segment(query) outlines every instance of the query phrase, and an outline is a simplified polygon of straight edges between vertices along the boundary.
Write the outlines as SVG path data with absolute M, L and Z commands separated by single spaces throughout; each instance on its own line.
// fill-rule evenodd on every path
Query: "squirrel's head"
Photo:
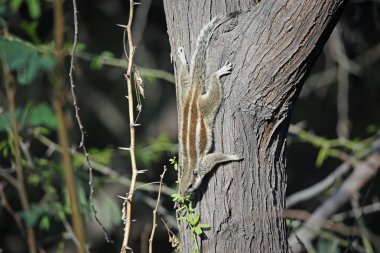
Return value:
M 179 191 L 182 196 L 186 196 L 186 195 L 190 194 L 199 187 L 202 182 L 203 177 L 199 174 L 197 170 L 193 170 L 195 171 L 188 171 L 182 175 L 179 185 Z

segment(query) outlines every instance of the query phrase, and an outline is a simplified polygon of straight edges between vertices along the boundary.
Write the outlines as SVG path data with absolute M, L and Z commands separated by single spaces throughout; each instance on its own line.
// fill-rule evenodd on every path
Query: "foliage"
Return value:
M 40 71 L 52 72 L 55 65 L 55 61 L 52 52 L 47 47 L 43 46 L 38 47 L 31 44 L 16 37 L 12 36 L 0 36 L 0 58 L 4 64 L 8 66 L 11 71 L 16 71 L 17 75 L 17 80 L 20 84 L 27 85 L 32 83 L 35 79 Z
M 45 127 L 52 130 L 56 129 L 57 125 L 56 118 L 54 113 L 51 107 L 45 103 L 39 103 L 41 104 L 34 105 L 28 104 L 25 108 L 17 110 L 16 114 L 18 124 L 21 128 L 28 127 Z M 0 131 L 4 131 L 11 128 L 10 121 L 10 116 L 8 112 L 4 112 L 0 118 Z
M 197 253 L 201 251 L 198 244 L 197 237 L 202 235 L 206 229 L 210 229 L 210 225 L 206 224 L 200 222 L 201 218 L 199 214 L 197 214 L 195 209 L 192 205 L 191 195 L 182 196 L 182 195 L 178 193 L 171 194 L 172 200 L 175 204 L 176 208 L 177 220 L 181 222 L 185 222 L 190 229 L 193 235 L 193 239 L 197 247 L 193 249 L 192 253 Z M 179 171 L 180 165 L 175 157 L 169 160 L 173 166 L 175 171 Z

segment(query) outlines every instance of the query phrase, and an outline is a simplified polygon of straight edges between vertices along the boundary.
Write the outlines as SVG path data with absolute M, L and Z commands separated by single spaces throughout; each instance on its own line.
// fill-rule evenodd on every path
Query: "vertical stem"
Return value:
M 149 253 L 153 253 L 153 241 L 155 232 L 157 225 L 157 214 L 158 208 L 160 204 L 160 200 L 162 187 L 163 183 L 163 179 L 167 169 L 166 170 L 166 166 L 165 165 L 164 170 L 160 177 L 160 182 L 158 194 L 155 208 L 153 211 L 153 223 L 151 233 L 149 240 Z
M 131 221 L 132 203 L 137 174 L 137 168 L 135 154 L 135 128 L 133 96 L 132 83 L 132 78 L 133 60 L 135 49 L 133 42 L 132 35 L 132 26 L 134 9 L 134 1 L 130 0 L 130 7 L 129 18 L 126 30 L 127 31 L 129 50 L 128 65 L 126 77 L 127 81 L 128 91 L 129 111 L 130 131 L 130 145 L 129 149 L 131 158 L 131 162 L 132 172 L 130 190 L 126 197 L 123 208 L 123 218 L 125 223 L 123 245 L 122 243 L 121 253 L 125 253 L 128 248 L 129 250 L 128 244 L 130 233 L 131 225 Z
M 62 153 L 61 151 L 63 165 L 64 177 L 66 187 L 68 191 L 74 231 L 77 241 L 77 252 L 81 253 L 85 253 L 85 236 L 82 218 L 80 212 L 75 187 L 75 179 L 73 171 L 69 149 L 68 132 L 63 111 L 64 91 L 64 52 L 63 48 L 64 26 L 64 20 L 62 0 L 54 0 L 54 37 L 55 43 L 56 65 L 54 82 L 55 80 L 55 87 L 54 108 L 57 116 L 58 126 L 58 139 L 59 143 L 62 148 Z
M 15 84 L 13 83 L 13 79 L 11 75 L 7 69 L 5 65 L 3 65 L 4 83 L 11 121 L 13 138 L 16 168 L 17 180 L 17 189 L 20 199 L 23 211 L 28 212 L 30 208 L 29 203 L 25 187 L 24 180 L 23 168 L 21 160 L 21 155 L 19 141 L 20 137 L 18 131 L 16 116 L 15 95 Z M 26 222 L 27 239 L 28 247 L 30 253 L 37 253 L 35 238 L 35 235 L 32 227 Z

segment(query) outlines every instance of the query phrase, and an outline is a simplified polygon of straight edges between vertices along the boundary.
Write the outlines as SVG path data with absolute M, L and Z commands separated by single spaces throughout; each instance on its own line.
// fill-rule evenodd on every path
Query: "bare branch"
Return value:
M 16 213 L 12 207 L 9 203 L 6 195 L 4 191 L 5 185 L 2 183 L 0 183 L 0 201 L 1 205 L 5 208 L 14 220 L 17 226 L 23 235 L 25 235 L 25 230 L 23 226 L 20 218 Z
M 151 234 L 149 240 L 149 253 L 153 253 L 153 241 L 155 230 L 157 226 L 157 220 L 156 222 L 158 208 L 160 204 L 161 190 L 161 188 L 163 184 L 163 180 L 165 173 L 167 169 L 165 165 L 164 168 L 163 172 L 160 177 L 160 186 L 158 194 L 155 208 L 153 211 L 153 218 L 152 229 Z
M 289 196 L 286 200 L 286 207 L 289 208 L 299 203 L 300 202 L 310 199 L 316 196 L 324 191 L 332 185 L 337 180 L 341 178 L 350 171 L 350 165 L 346 163 L 342 163 L 337 169 L 324 179 L 321 181 L 315 184 L 310 187 L 303 190 L 295 193 Z
M 6 65 L 3 64 L 2 68 L 3 80 L 6 94 L 6 98 L 10 116 L 11 120 L 11 125 L 12 129 L 14 150 L 14 155 L 16 171 L 16 178 L 17 183 L 13 182 L 13 180 L 9 181 L 18 186 L 16 187 L 23 211 L 27 213 L 30 209 L 29 201 L 24 181 L 24 168 L 22 162 L 22 158 L 20 148 L 20 139 L 18 125 L 16 117 L 16 103 L 15 99 L 16 89 L 13 77 Z M 27 223 L 25 224 L 27 236 L 27 240 L 29 252 L 36 253 L 37 251 L 35 236 L 34 230 L 30 224 Z
M 72 0 L 73 5 L 74 27 L 74 40 L 71 53 L 69 76 L 71 87 L 71 94 L 73 99 L 73 103 L 75 110 L 75 115 L 80 131 L 81 135 L 81 139 L 79 147 L 82 148 L 89 171 L 89 182 L 90 194 L 89 198 L 94 217 L 96 221 L 103 231 L 105 235 L 105 238 L 108 243 L 112 243 L 113 242 L 109 237 L 108 233 L 106 229 L 98 217 L 94 202 L 93 170 L 85 144 L 85 132 L 79 113 L 80 108 L 79 108 L 75 91 L 75 87 L 73 74 L 74 70 L 74 60 L 77 46 L 78 34 L 78 25 L 77 16 L 78 12 L 77 9 L 76 0 Z
M 344 182 L 340 188 L 332 197 L 328 199 L 318 208 L 314 211 L 312 215 L 301 228 L 297 229 L 289 238 L 289 245 L 293 252 L 300 252 L 303 248 L 298 241 L 299 240 L 306 245 L 310 245 L 310 243 L 315 237 L 316 232 L 320 229 L 323 222 L 333 214 L 344 204 L 348 201 L 372 178 L 377 174 L 378 168 L 380 165 L 380 153 L 376 152 L 368 156 L 366 160 L 358 164 L 353 172 Z

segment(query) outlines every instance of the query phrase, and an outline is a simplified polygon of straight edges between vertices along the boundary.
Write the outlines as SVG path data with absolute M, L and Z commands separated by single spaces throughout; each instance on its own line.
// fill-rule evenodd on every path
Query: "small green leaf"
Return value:
M 40 182 L 40 177 L 38 175 L 34 174 L 33 174 L 29 176 L 28 179 L 28 183 L 34 186 L 38 185 Z
M 21 5 L 22 1 L 23 0 L 11 0 L 10 3 L 11 10 L 14 12 L 17 12 L 19 9 Z
M 39 18 L 41 14 L 41 10 L 40 1 L 38 0 L 27 0 L 26 2 L 30 16 L 34 19 L 38 19 Z
M 316 161 L 316 165 L 319 169 L 321 167 L 326 158 L 328 158 L 328 157 L 330 153 L 330 146 L 326 144 L 322 146 L 317 157 Z
M 200 215 L 196 214 L 194 217 L 194 223 L 197 224 L 198 223 L 200 219 Z
M 48 216 L 43 216 L 40 221 L 39 226 L 40 229 L 43 230 L 49 230 L 50 226 L 50 221 Z
M 103 66 L 104 62 L 108 59 L 110 59 L 114 57 L 113 53 L 108 51 L 105 51 L 93 59 L 90 65 L 91 68 L 94 69 L 101 69 Z
M 177 199 L 181 198 L 181 195 L 177 193 L 172 194 L 171 196 L 173 200 L 174 201 L 179 200 Z
M 185 221 L 187 219 L 183 216 L 182 216 L 178 218 L 177 217 L 177 221 Z
M 182 210 L 188 208 L 185 206 L 181 206 L 181 207 L 175 210 L 178 212 Z
M 188 222 L 190 225 L 194 225 L 194 217 L 191 215 L 187 215 L 186 218 Z
M 208 224 L 203 224 L 201 223 L 196 226 L 203 229 L 204 228 L 208 228 L 212 227 Z
M 190 225 L 194 226 L 197 225 L 198 221 L 199 223 L 200 217 L 199 215 L 189 215 L 191 214 L 187 215 L 187 219 Z
M 194 227 L 193 230 L 194 233 L 199 236 L 200 235 L 203 233 L 202 229 L 198 227 Z

